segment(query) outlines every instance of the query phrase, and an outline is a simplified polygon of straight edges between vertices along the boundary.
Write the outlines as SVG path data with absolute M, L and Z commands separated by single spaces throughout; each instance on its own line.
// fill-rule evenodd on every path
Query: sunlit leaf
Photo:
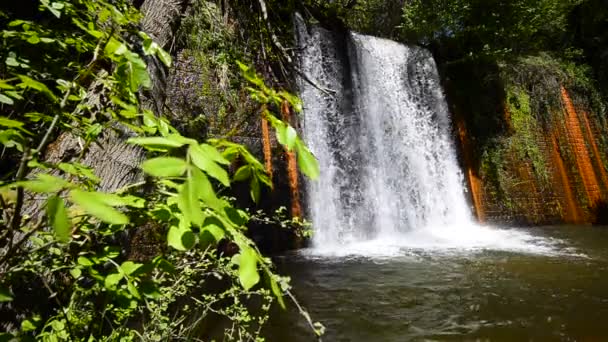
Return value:
M 143 266 L 143 264 L 137 263 L 135 263 L 131 261 L 126 261 L 121 264 L 120 268 L 126 275 L 130 275 L 132 274 Z
M 92 266 L 95 264 L 88 258 L 83 256 L 79 256 L 81 257 L 78 257 L 77 262 L 79 265 L 87 267 Z
M 99 219 L 104 222 L 112 224 L 126 224 L 130 222 L 127 216 L 101 201 L 98 196 L 94 193 L 78 190 L 74 190 L 70 192 L 70 197 L 73 202 L 83 209 L 89 214 Z
M 186 142 L 181 142 L 177 140 L 164 137 L 135 137 L 127 140 L 127 143 L 133 144 L 146 147 L 158 147 L 177 148 L 183 146 Z
M 176 226 L 172 226 L 169 230 L 167 238 L 168 245 L 176 249 L 181 251 L 185 251 L 190 249 L 194 246 L 195 242 L 195 238 L 194 234 L 190 229 Z
M 122 273 L 114 273 L 107 275 L 104 282 L 104 286 L 109 289 L 113 289 L 120 281 L 124 277 Z
M 320 173 L 319 165 L 317 160 L 304 144 L 298 139 L 296 143 L 298 165 L 301 171 L 310 178 L 314 180 L 318 178 Z
M 192 222 L 193 224 L 198 225 L 202 224 L 203 218 L 203 213 L 199 201 L 199 195 L 197 192 L 197 188 L 195 184 L 193 184 L 192 179 L 188 178 L 184 183 L 181 188 L 178 194 L 177 198 L 177 202 L 178 206 L 184 217 L 188 222 Z
M 216 179 L 226 186 L 230 185 L 229 177 L 227 171 L 217 164 L 209 154 L 203 149 L 197 145 L 190 145 L 188 152 L 193 163 L 202 170 L 204 171 L 210 176 Z
M 260 278 L 257 268 L 258 257 L 256 252 L 251 247 L 247 246 L 240 246 L 241 248 L 239 260 L 239 268 L 238 272 L 239 276 L 239 280 L 241 284 L 245 290 L 249 290 L 259 282 Z
M 236 181 L 242 181 L 246 180 L 250 178 L 252 173 L 251 170 L 251 166 L 247 165 L 244 165 L 237 170 L 233 178 Z
M 160 177 L 174 177 L 183 175 L 187 167 L 187 163 L 182 159 L 174 157 L 160 157 L 147 160 L 140 167 L 147 173 L 153 176 Z
M 68 242 L 70 238 L 70 224 L 68 218 L 67 213 L 63 199 L 57 196 L 53 196 L 48 200 L 46 208 L 47 215 L 56 235 L 59 241 L 64 242 Z
M 71 185 L 70 183 L 63 179 L 58 177 L 46 174 L 38 174 L 36 179 L 14 183 L 18 186 L 21 186 L 29 191 L 39 193 L 54 193 L 62 189 Z
M 29 88 L 37 90 L 43 93 L 53 100 L 56 100 L 56 96 L 52 93 L 46 85 L 31 78 L 27 76 L 23 75 L 17 75 L 20 79 L 23 82 L 18 86 L 21 88 Z

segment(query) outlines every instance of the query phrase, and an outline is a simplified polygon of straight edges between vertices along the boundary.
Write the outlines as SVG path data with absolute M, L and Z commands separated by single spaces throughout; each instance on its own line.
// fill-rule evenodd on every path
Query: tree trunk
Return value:
M 140 148 L 124 142 L 134 134 L 121 127 L 114 127 L 114 129 L 106 129 L 95 143 L 91 144 L 82 161 L 83 164 L 92 168 L 97 176 L 102 180 L 99 186 L 100 191 L 111 192 L 143 179 L 139 166 L 145 156 L 144 151 Z M 142 29 L 163 48 L 167 48 L 173 38 L 187 4 L 187 0 L 146 0 L 140 8 L 144 16 L 142 22 Z M 155 114 L 161 115 L 165 99 L 165 89 L 167 69 L 156 57 L 149 57 L 147 61 L 148 69 L 152 82 L 152 86 L 141 99 L 142 108 L 152 110 Z M 82 144 L 76 136 L 69 132 L 64 132 L 51 144 L 45 153 L 45 160 L 52 163 L 74 160 L 75 156 L 83 149 Z M 99 103 L 102 91 L 99 84 L 93 84 L 88 91 L 91 96 L 88 102 L 94 105 Z M 41 203 L 32 203 L 34 208 L 31 212 L 36 212 Z

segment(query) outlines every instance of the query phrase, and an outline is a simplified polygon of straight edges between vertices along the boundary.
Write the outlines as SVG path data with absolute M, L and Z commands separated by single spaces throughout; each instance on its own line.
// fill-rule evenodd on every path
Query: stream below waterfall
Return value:
M 292 277 L 293 291 L 302 305 L 308 309 L 314 320 L 322 322 L 327 328 L 323 341 L 480 340 L 505 341 L 528 340 L 570 340 L 599 341 L 608 338 L 608 248 L 608 229 L 601 227 L 579 227 L 565 226 L 525 229 L 528 234 L 541 237 L 546 243 L 536 247 L 530 243 L 527 250 L 499 251 L 480 248 L 446 248 L 442 249 L 404 248 L 399 251 L 392 250 L 391 254 L 370 257 L 359 254 L 333 256 L 319 255 L 306 250 L 276 258 L 281 272 Z M 277 311 L 268 329 L 268 341 L 312 341 L 314 337 L 294 306 L 284 312 Z

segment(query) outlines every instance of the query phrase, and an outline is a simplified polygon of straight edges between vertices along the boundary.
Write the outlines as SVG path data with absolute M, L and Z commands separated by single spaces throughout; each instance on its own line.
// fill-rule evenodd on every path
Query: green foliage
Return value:
M 539 139 L 537 135 L 542 131 L 539 121 L 534 116 L 531 110 L 529 95 L 521 89 L 513 88 L 507 90 L 507 109 L 510 114 L 510 118 L 514 133 L 509 139 L 508 145 L 515 150 L 518 157 L 522 160 L 531 160 L 534 171 L 539 179 L 547 184 L 549 176 L 545 159 L 537 144 Z
M 450 59 L 496 57 L 504 58 L 510 56 L 533 53 L 547 48 L 554 49 L 564 48 L 558 44 L 566 34 L 568 14 L 581 0 L 525 0 L 501 1 L 461 0 L 454 1 L 442 0 L 421 1 L 415 0 L 405 3 L 402 27 L 404 38 L 428 46 L 441 44 Z
M 21 328 L 8 332 L 10 338 L 56 341 L 110 340 L 165 340 L 189 337 L 199 329 L 198 322 L 190 322 L 192 312 L 173 308 L 186 297 L 195 309 L 206 315 L 216 314 L 227 319 L 231 325 L 219 333 L 226 340 L 257 340 L 271 303 L 275 300 L 284 307 L 283 292 L 289 289 L 288 280 L 275 274 L 270 260 L 262 255 L 246 234 L 250 215 L 221 194 L 236 181 L 250 181 L 253 199 L 258 200 L 261 184 L 271 186 L 262 164 L 241 145 L 220 139 L 211 139 L 202 143 L 179 133 L 167 120 L 140 107 L 141 90 L 152 86 L 144 56 L 151 56 L 169 65 L 172 58 L 146 34 L 137 29 L 139 14 L 126 0 L 102 1 L 97 0 L 55 1 L 40 0 L 38 16 L 44 20 L 31 21 L 15 19 L 2 26 L 3 41 L 0 51 L 4 64 L 0 69 L 0 86 L 3 114 L 0 118 L 0 141 L 3 145 L 2 165 L 16 161 L 17 169 L 3 172 L 0 187 L 0 302 L 12 301 Z M 131 184 L 114 193 L 98 192 L 99 178 L 91 168 L 82 164 L 88 149 L 100 135 L 118 127 L 136 136 L 126 142 L 145 149 L 149 157 L 140 167 L 149 177 L 143 183 Z M 312 178 L 319 177 L 318 163 L 292 128 L 267 111 L 267 115 L 284 146 L 297 152 L 302 172 Z M 249 88 L 251 98 L 265 105 L 280 105 L 284 100 L 297 110 L 301 110 L 301 100 L 287 92 L 270 89 L 253 70 L 241 65 L 245 77 L 256 87 Z M 137 260 L 125 252 L 125 236 L 144 230 L 159 233 L 164 253 L 144 260 Z M 78 140 L 80 147 L 73 159 L 53 162 L 41 158 L 52 139 L 68 132 Z M 27 301 L 32 287 L 51 301 L 47 308 Z M 39 213 L 25 212 L 30 194 L 43 201 L 45 210 Z M 235 246 L 232 257 L 223 257 L 222 243 Z M 238 158 L 241 168 L 232 176 L 229 168 Z M 264 304 L 254 310 L 249 303 L 257 300 Z M 189 297 L 203 283 L 206 290 Z M 212 286 L 214 277 L 226 281 Z M 42 284 L 23 287 L 24 282 Z M 9 17 L 13 13 L 1 13 L 0 17 Z

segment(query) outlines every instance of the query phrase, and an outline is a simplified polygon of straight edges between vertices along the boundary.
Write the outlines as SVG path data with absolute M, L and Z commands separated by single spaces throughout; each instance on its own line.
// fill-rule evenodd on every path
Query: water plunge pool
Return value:
M 420 340 L 605 340 L 608 336 L 608 261 L 608 229 L 597 227 L 569 227 L 528 228 L 530 235 L 540 236 L 553 244 L 550 250 L 544 246 L 539 250 L 498 251 L 481 248 L 403 248 L 398 254 L 372 257 L 353 255 L 321 256 L 305 251 L 276 258 L 281 272 L 292 277 L 293 291 L 316 321 L 321 321 L 327 328 L 323 341 L 397 341 Z M 268 328 L 269 341 L 312 341 L 314 337 L 293 306 L 289 310 L 275 315 Z

